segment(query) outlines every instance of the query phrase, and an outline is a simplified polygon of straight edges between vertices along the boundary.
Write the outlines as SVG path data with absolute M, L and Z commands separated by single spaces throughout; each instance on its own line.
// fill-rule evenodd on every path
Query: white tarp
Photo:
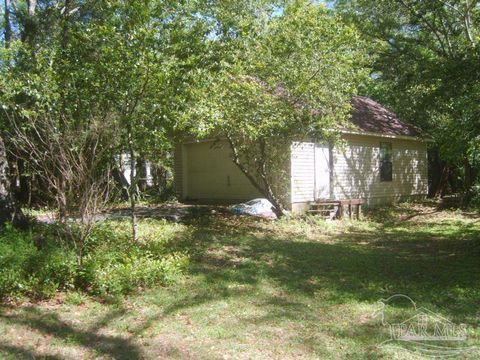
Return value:
M 268 200 L 263 198 L 259 198 L 248 201 L 248 202 L 235 205 L 232 206 L 231 209 L 233 213 L 243 215 L 243 214 L 267 218 L 276 218 L 276 216 L 272 209 L 273 207 L 272 203 Z

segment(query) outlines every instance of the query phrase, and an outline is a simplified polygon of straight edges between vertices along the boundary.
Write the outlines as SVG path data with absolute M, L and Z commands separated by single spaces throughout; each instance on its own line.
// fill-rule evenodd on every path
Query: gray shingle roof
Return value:
M 387 135 L 396 135 L 418 137 L 422 136 L 421 131 L 417 128 L 400 120 L 397 115 L 387 109 L 375 101 L 367 97 L 359 96 L 354 96 L 351 101 L 353 110 L 352 112 L 351 121 L 359 132 L 366 132 Z

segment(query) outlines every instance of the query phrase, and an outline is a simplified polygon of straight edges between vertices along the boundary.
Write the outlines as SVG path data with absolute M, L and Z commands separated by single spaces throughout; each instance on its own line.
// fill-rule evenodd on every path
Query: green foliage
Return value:
M 28 232 L 22 232 L 8 226 L 4 231 L 0 238 L 0 297 L 9 297 L 19 295 L 29 295 L 41 297 L 50 297 L 58 290 L 67 290 L 74 287 L 76 273 L 75 256 L 73 251 L 60 247 L 53 241 L 49 240 L 42 243 L 40 248 L 35 245 L 32 233 Z
M 326 222 L 312 217 L 288 219 L 273 222 L 247 217 L 217 215 L 196 216 L 191 225 L 171 225 L 153 221 L 139 224 L 149 240 L 155 239 L 169 248 L 184 237 L 191 238 L 187 247 L 197 254 L 188 277 L 169 287 L 159 287 L 130 296 L 125 301 L 120 297 L 106 297 L 110 301 L 90 302 L 77 292 L 67 293 L 62 307 L 48 302 L 3 308 L 0 323 L 2 342 L 9 344 L 0 348 L 0 357 L 10 359 L 29 357 L 138 359 L 181 358 L 195 356 L 208 359 L 224 358 L 331 359 L 419 359 L 423 357 L 396 346 L 377 346 L 390 338 L 389 328 L 383 325 L 380 318 L 371 316 L 379 311 L 379 300 L 400 293 L 410 296 L 417 304 L 458 325 L 465 324 L 467 332 L 466 346 L 476 347 L 480 338 L 478 307 L 480 292 L 480 264 L 478 256 L 480 229 L 478 213 L 441 210 L 437 202 L 430 202 L 428 206 L 409 204 L 369 211 L 363 221 L 342 221 Z M 415 315 L 414 311 L 398 304 L 392 308 L 391 318 L 401 322 Z M 108 232 L 108 227 L 124 228 L 123 222 L 113 222 L 101 232 Z M 478 352 L 472 352 L 461 359 L 478 359 Z M 155 234 L 165 228 L 166 237 L 160 238 Z M 174 231 L 180 239 L 171 238 Z
M 333 126 L 345 120 L 348 114 L 350 97 L 355 93 L 359 82 L 366 74 L 366 46 L 353 26 L 345 25 L 340 18 L 330 13 L 322 6 L 313 5 L 307 1 L 290 1 L 280 16 L 263 17 L 253 13 L 251 20 L 258 26 L 251 25 L 248 32 L 243 33 L 233 40 L 219 38 L 217 42 L 234 42 L 235 46 L 226 46 L 219 51 L 229 51 L 222 58 L 221 66 L 208 74 L 202 74 L 202 80 L 206 87 L 200 90 L 197 108 L 192 109 L 195 119 L 196 130 L 199 135 L 228 134 L 235 138 L 241 137 L 253 141 L 268 137 L 325 136 Z
M 102 295 L 109 294 L 124 294 L 143 287 L 150 287 L 156 284 L 168 284 L 176 280 L 188 265 L 188 257 L 183 253 L 175 250 L 170 242 L 176 234 L 179 229 L 174 226 L 172 227 L 162 222 L 158 225 L 145 223 L 139 230 L 139 243 L 135 244 L 131 242 L 128 222 L 118 222 L 117 223 L 105 224 L 94 230 L 89 248 L 89 253 L 85 259 L 80 278 L 83 288 L 87 287 L 93 293 Z
M 480 37 L 480 13 L 477 2 L 472 0 L 420 1 L 407 0 L 403 1 L 337 0 L 338 9 L 360 29 L 364 37 L 375 45 L 372 80 L 365 89 L 369 94 L 391 107 L 404 119 L 421 128 L 432 137 L 443 160 L 463 178 L 464 187 L 467 193 L 480 173 L 480 164 L 478 160 L 480 128 L 478 118 L 479 111 L 478 100 L 480 93 L 480 55 L 478 48 Z
M 100 139 L 94 146 L 103 156 L 95 156 L 97 163 L 92 171 L 97 175 L 103 171 L 110 171 L 117 166 L 115 156 L 130 150 L 139 158 L 168 166 L 171 161 L 168 152 L 171 148 L 172 135 L 193 85 L 191 73 L 201 66 L 206 50 L 204 20 L 194 15 L 197 1 L 93 1 L 87 0 L 60 5 L 56 2 L 39 2 L 32 20 L 35 24 L 36 33 L 23 36 L 29 30 L 26 18 L 12 17 L 14 35 L 7 49 L 0 49 L 0 124 L 2 129 L 15 134 L 14 123 L 26 134 L 29 141 L 41 148 L 43 136 L 32 129 L 32 123 L 52 123 L 51 135 L 47 143 L 54 143 L 56 138 L 63 139 L 74 153 L 78 153 L 88 159 L 88 148 L 86 155 L 81 152 L 84 148 L 79 140 L 91 131 L 94 123 L 109 134 L 108 139 Z M 38 168 L 46 161 L 20 153 L 18 144 L 9 144 L 15 154 L 22 157 L 26 167 L 40 175 L 46 171 Z M 59 197 L 56 189 L 49 187 L 44 196 Z M 95 179 L 99 183 L 107 177 L 102 175 Z M 39 185 L 46 187 L 45 181 Z M 74 205 L 77 201 L 68 201 Z
M 281 172 L 291 140 L 316 139 L 335 139 L 334 130 L 348 118 L 351 96 L 355 94 L 359 83 L 366 76 L 367 47 L 354 26 L 346 25 L 341 18 L 328 11 L 324 6 L 305 1 L 286 1 L 279 11 L 262 2 L 252 9 L 245 5 L 240 21 L 233 12 L 227 20 L 224 11 L 218 20 L 230 30 L 220 31 L 212 41 L 212 51 L 216 52 L 219 59 L 216 66 L 200 73 L 198 83 L 204 85 L 196 92 L 195 103 L 190 107 L 191 121 L 187 126 L 199 137 L 227 137 L 234 160 L 244 173 L 250 174 L 250 181 L 278 208 L 280 196 L 286 192 L 275 188 L 275 181 L 289 175 Z
M 82 305 L 86 302 L 87 298 L 83 293 L 76 291 L 71 291 L 67 293 L 65 297 L 65 303 L 67 304 L 74 305 L 79 306 L 77 305 Z
M 86 243 L 84 262 L 80 267 L 77 263 L 73 246 L 65 239 L 58 238 L 58 225 L 35 229 L 35 235 L 31 232 L 23 232 L 8 226 L 0 237 L 0 298 L 9 298 L 18 296 L 51 297 L 59 291 L 83 291 L 91 294 L 106 295 L 110 294 L 119 295 L 128 293 L 139 288 L 170 284 L 176 280 L 188 266 L 188 257 L 181 250 L 175 250 L 171 242 L 176 231 L 164 223 L 147 225 L 140 234 L 142 242 L 137 244 L 131 243 L 127 222 L 109 223 L 96 227 Z
M 180 254 L 175 254 L 159 259 L 150 253 L 140 253 L 136 253 L 120 256 L 114 253 L 110 253 L 100 257 L 96 257 L 88 260 L 86 266 L 92 277 L 91 284 L 93 293 L 102 295 L 109 294 L 125 294 L 139 288 L 151 287 L 156 284 L 170 284 L 175 281 L 185 268 L 188 263 L 187 258 Z
M 0 100 L 5 111 L 2 115 L 6 130 L 12 130 L 12 119 L 25 131 L 27 139 L 41 147 L 43 136 L 32 129 L 32 123 L 52 122 L 52 140 L 61 139 L 80 153 L 82 143 L 75 140 L 92 131 L 92 124 L 101 124 L 110 137 L 98 139 L 94 146 L 102 155 L 91 171 L 96 174 L 115 168 L 116 156 L 127 151 L 133 164 L 136 159 L 154 159 L 157 164 L 168 165 L 168 153 L 178 130 L 191 130 L 197 136 L 228 136 L 242 161 L 255 159 L 250 155 L 261 152 L 269 155 L 244 165 L 261 188 L 270 188 L 263 182 L 271 175 L 255 174 L 259 168 L 266 168 L 268 173 L 278 173 L 279 169 L 273 162 L 286 152 L 276 144 L 300 137 L 326 138 L 348 116 L 350 99 L 365 74 L 364 66 L 367 61 L 366 43 L 360 37 L 354 26 L 348 25 L 323 5 L 308 0 L 270 1 L 172 1 L 87 1 L 77 8 L 71 2 L 61 12 L 54 3 L 46 2 L 39 6 L 33 19 L 37 33 L 33 34 L 26 19 L 13 18 L 15 33 L 9 45 L 0 55 Z M 27 164 L 34 168 L 44 161 L 24 156 Z M 128 192 L 134 204 L 136 189 L 134 177 Z

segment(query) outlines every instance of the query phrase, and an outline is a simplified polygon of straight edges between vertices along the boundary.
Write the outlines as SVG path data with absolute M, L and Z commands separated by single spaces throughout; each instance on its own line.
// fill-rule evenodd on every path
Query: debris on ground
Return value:
M 277 217 L 273 210 L 273 204 L 269 200 L 262 198 L 257 198 L 244 203 L 242 203 L 231 206 L 231 210 L 234 214 L 243 215 L 249 215 L 256 216 L 264 218 L 272 219 L 276 219 Z

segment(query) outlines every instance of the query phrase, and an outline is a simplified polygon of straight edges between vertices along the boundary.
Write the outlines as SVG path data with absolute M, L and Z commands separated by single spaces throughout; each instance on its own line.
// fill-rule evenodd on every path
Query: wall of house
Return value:
M 344 143 L 335 146 L 331 152 L 331 162 L 333 166 L 331 173 L 331 199 L 363 198 L 368 205 L 376 205 L 412 197 L 426 197 L 428 184 L 427 173 L 427 151 L 425 143 L 414 140 L 404 140 L 362 135 L 344 135 Z M 231 160 L 229 146 L 225 141 L 219 142 L 206 141 L 184 144 L 175 146 L 175 189 L 180 199 L 196 200 L 212 202 L 237 202 L 262 197 Z M 299 212 L 306 210 L 310 201 L 314 201 L 315 183 L 315 144 L 311 142 L 294 142 L 285 153 L 289 155 L 289 165 L 281 166 L 282 169 L 290 174 L 290 181 L 282 179 L 282 186 L 288 187 L 281 196 L 290 202 L 292 211 Z M 380 181 L 380 142 L 390 142 L 392 146 L 392 155 L 393 173 L 391 182 Z
M 219 141 L 205 140 L 176 145 L 174 155 L 174 178 L 176 194 L 180 200 L 197 200 L 204 203 L 236 203 L 264 197 L 251 183 L 247 177 L 241 172 L 231 159 L 231 151 L 227 141 Z M 275 169 L 272 174 L 274 178 L 270 184 L 286 209 L 290 209 L 290 143 L 285 149 L 285 144 L 277 144 L 271 154 L 275 164 Z
M 295 212 L 301 212 L 308 209 L 308 203 L 314 200 L 315 184 L 315 143 L 311 142 L 293 142 L 291 146 L 291 196 L 292 210 Z
M 344 146 L 336 146 L 332 152 L 333 170 L 333 195 L 334 199 L 357 198 L 363 198 L 368 205 L 376 205 L 412 197 L 421 197 L 426 196 L 428 189 L 427 166 L 428 168 L 426 143 L 414 140 L 405 140 L 359 135 L 344 135 Z M 392 146 L 392 181 L 380 181 L 380 142 L 390 142 Z

